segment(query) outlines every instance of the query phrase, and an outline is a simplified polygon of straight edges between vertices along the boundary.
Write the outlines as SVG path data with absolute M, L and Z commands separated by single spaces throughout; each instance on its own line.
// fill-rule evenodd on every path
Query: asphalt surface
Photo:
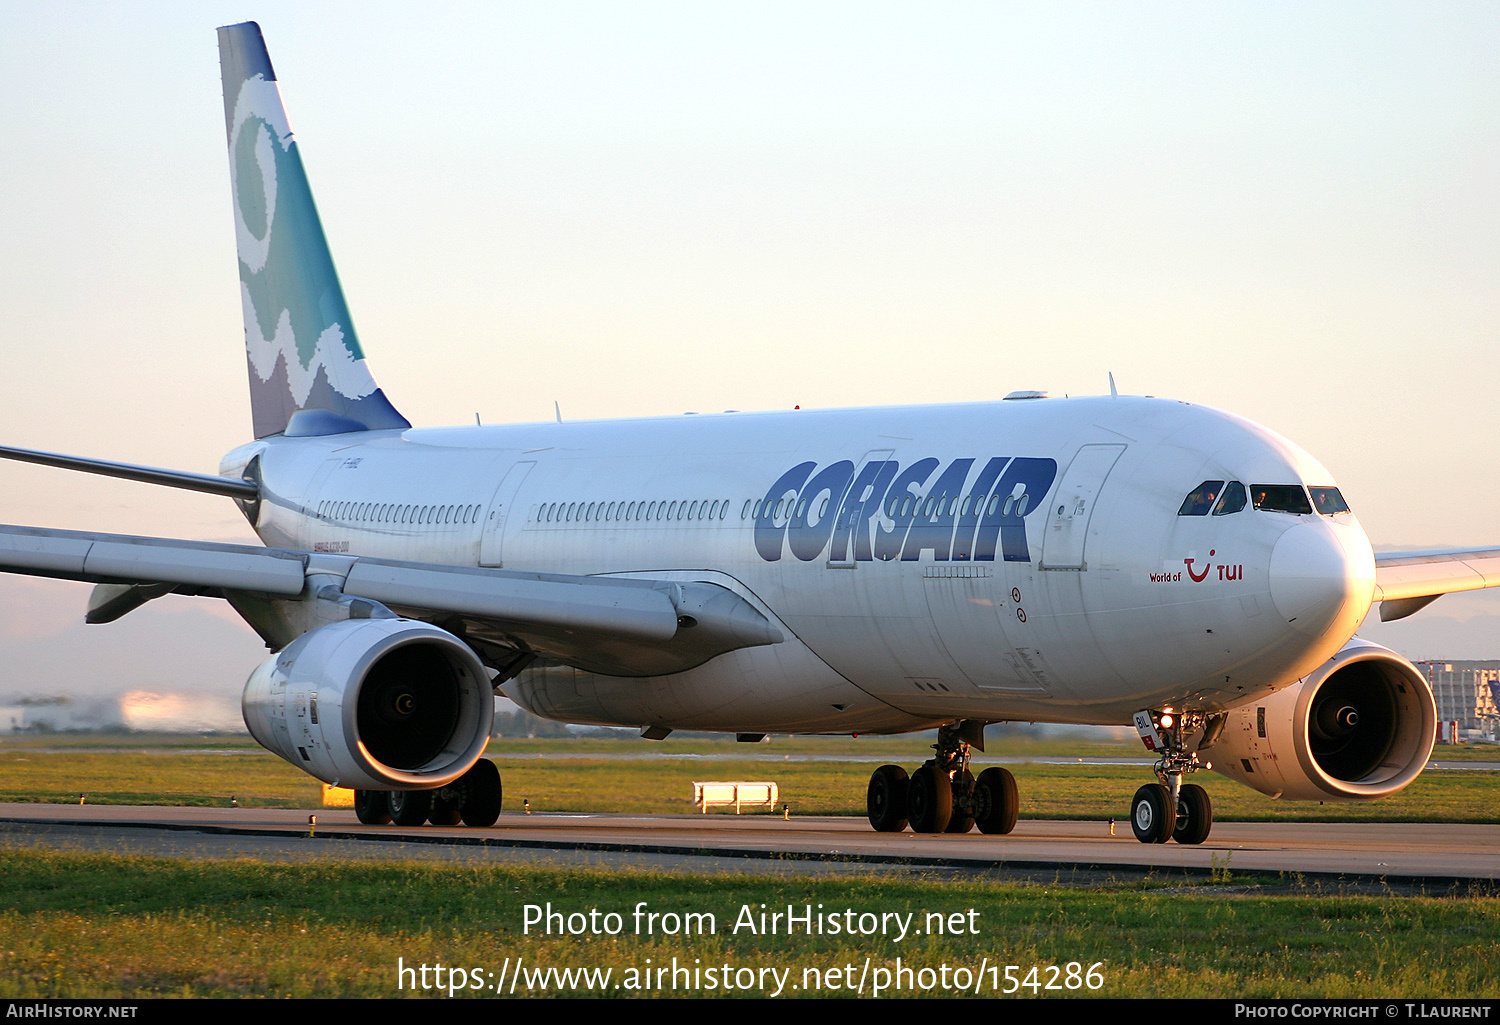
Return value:
M 174 857 L 253 858 L 266 860 L 375 859 L 649 868 L 685 871 L 818 874 L 905 871 L 993 875 L 1010 879 L 1079 882 L 1257 873 L 1278 874 L 1299 884 L 1333 882 L 1427 890 L 1500 889 L 1500 824 L 1340 823 L 1216 823 L 1209 841 L 1200 846 L 1144 845 L 1135 840 L 1126 821 L 1118 820 L 1112 837 L 1106 822 L 1022 820 L 1009 836 L 876 834 L 862 818 L 755 815 L 529 815 L 506 812 L 493 828 L 363 826 L 348 809 L 321 809 L 310 837 L 307 810 L 0 804 L 0 845 L 110 851 Z

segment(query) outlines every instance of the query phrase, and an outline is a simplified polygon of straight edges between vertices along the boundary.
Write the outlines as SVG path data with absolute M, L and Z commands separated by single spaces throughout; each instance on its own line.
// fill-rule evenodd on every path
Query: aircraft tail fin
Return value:
M 410 427 L 410 423 L 389 403 L 368 369 L 347 308 L 259 26 L 248 22 L 218 29 L 254 432 L 257 438 L 273 434 L 309 435 Z

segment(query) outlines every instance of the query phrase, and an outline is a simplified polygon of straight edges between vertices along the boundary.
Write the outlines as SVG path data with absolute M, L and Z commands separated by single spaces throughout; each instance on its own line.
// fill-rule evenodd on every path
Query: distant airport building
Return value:
M 119 727 L 119 722 L 110 720 L 111 702 L 104 700 L 77 700 L 68 696 L 54 695 L 37 697 L 26 697 L 6 704 L 0 711 L 0 731 L 42 733 L 98 730 L 102 727 Z
M 1424 673 L 1432 688 L 1437 705 L 1440 728 L 1440 741 L 1452 741 L 1455 727 L 1458 741 L 1496 742 L 1500 713 L 1496 698 L 1500 696 L 1500 661 L 1423 661 L 1414 664 Z
M 213 695 L 176 695 L 135 690 L 115 695 L 78 696 L 60 695 L 21 698 L 0 704 L 0 733 L 123 732 L 206 733 L 245 732 L 237 700 Z

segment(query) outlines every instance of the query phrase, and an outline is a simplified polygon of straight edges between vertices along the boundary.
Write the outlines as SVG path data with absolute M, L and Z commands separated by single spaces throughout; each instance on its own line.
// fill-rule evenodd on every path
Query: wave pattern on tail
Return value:
M 406 428 L 411 424 L 390 404 L 370 373 L 348 311 L 260 30 L 253 22 L 220 29 L 221 59 L 253 420 L 256 438 L 284 432 L 296 414 L 308 409 L 335 415 L 322 420 L 348 430 Z

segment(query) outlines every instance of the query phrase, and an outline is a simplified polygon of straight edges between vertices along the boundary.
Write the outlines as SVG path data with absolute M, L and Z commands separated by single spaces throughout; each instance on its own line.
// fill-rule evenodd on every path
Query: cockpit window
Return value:
M 1265 511 L 1298 514 L 1312 514 L 1312 509 L 1306 493 L 1300 485 L 1272 485 L 1261 484 L 1250 486 L 1251 497 L 1255 509 Z
M 1235 513 L 1244 509 L 1247 503 L 1247 496 L 1245 486 L 1240 481 L 1231 481 L 1225 487 L 1222 496 L 1213 511 L 1213 515 L 1218 516 Z
M 1309 491 L 1315 508 L 1322 515 L 1331 515 L 1350 512 L 1349 508 L 1338 489 L 1333 487 L 1310 487 Z
M 1224 485 L 1224 481 L 1204 481 L 1185 498 L 1179 510 L 1178 516 L 1200 516 L 1207 515 L 1220 495 Z

